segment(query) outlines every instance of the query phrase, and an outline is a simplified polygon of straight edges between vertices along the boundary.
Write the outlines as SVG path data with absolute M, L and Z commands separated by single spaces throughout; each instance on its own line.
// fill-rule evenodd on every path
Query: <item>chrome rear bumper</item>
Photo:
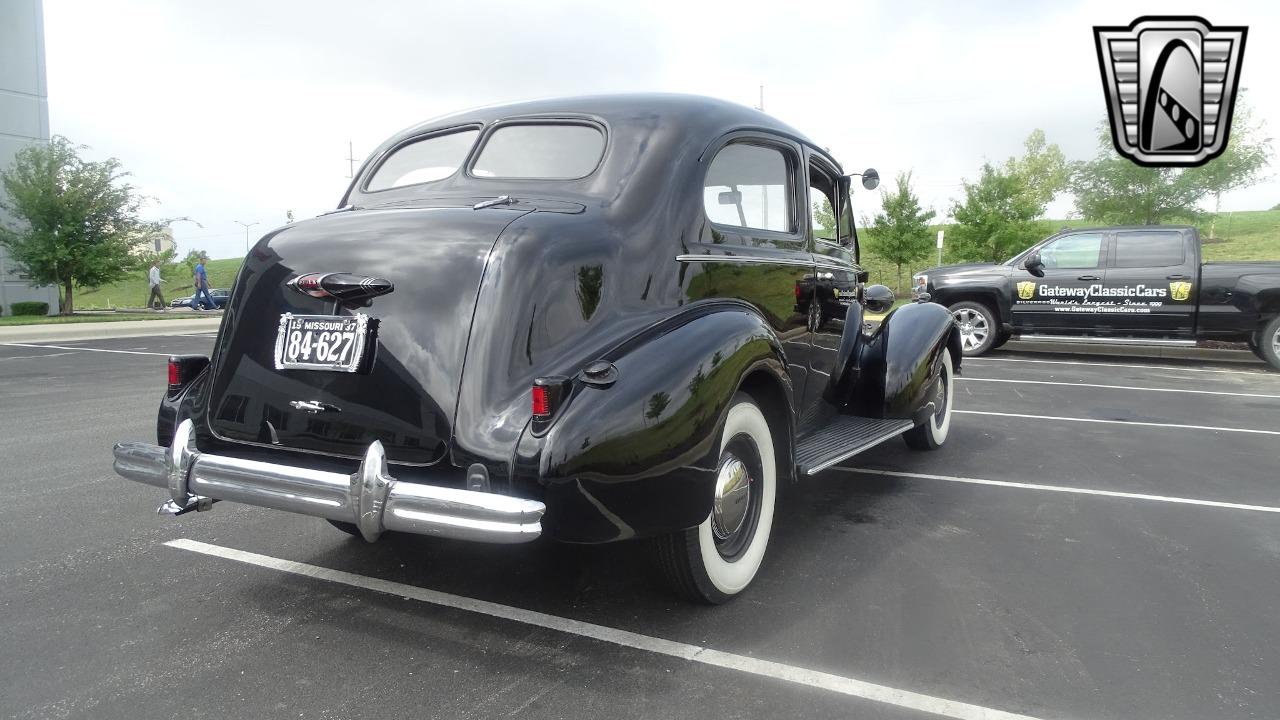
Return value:
M 203 453 L 196 448 L 192 420 L 182 421 L 169 448 L 143 443 L 118 443 L 114 449 L 114 471 L 128 479 L 170 490 L 171 501 L 161 510 L 207 509 L 213 500 L 232 501 L 356 524 L 364 538 L 372 543 L 384 530 L 493 543 L 516 543 L 532 541 L 541 534 L 541 519 L 546 507 L 541 502 L 494 494 L 397 481 L 389 475 L 385 451 L 378 440 L 370 445 L 357 472 L 351 475 Z

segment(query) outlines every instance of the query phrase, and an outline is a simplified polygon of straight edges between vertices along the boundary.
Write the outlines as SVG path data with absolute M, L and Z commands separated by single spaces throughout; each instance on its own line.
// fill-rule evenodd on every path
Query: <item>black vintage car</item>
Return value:
M 124 443 L 115 448 L 115 469 L 124 477 L 169 489 L 169 512 L 203 510 L 222 499 L 318 516 L 371 542 L 384 530 L 508 544 L 548 537 L 577 544 L 645 538 L 675 589 L 696 600 L 723 602 L 748 586 L 766 553 L 778 489 L 899 434 L 913 447 L 932 450 L 946 441 L 952 409 L 952 380 L 962 358 L 959 333 L 946 309 L 926 302 L 898 308 L 872 333 L 863 332 L 863 306 L 884 310 L 893 300 L 884 287 L 863 288 L 850 203 L 850 179 L 827 153 L 793 129 L 759 112 L 702 97 L 643 95 L 550 100 L 467 111 L 417 126 L 385 142 L 364 164 L 335 212 L 274 230 L 256 243 L 239 274 L 211 357 L 174 356 L 157 426 L 158 444 Z M 839 228 L 816 227 L 809 211 L 821 197 L 835 209 Z

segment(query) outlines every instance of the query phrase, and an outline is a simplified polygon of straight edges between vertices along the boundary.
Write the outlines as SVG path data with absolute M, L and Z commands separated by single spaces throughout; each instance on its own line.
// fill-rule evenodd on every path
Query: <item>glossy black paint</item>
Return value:
M 823 419 L 845 410 L 914 418 L 927 401 L 921 385 L 935 374 L 951 318 L 939 308 L 893 313 L 869 339 L 862 336 L 857 247 L 815 242 L 808 226 L 806 168 L 817 160 L 838 173 L 840 165 L 796 131 L 757 111 L 701 97 L 646 95 L 552 100 L 468 111 L 404 131 L 376 150 L 353 181 L 340 211 L 277 229 L 256 244 L 240 274 L 208 372 L 161 408 L 160 436 L 182 417 L 195 417 L 199 447 L 282 462 L 351 468 L 374 438 L 385 444 L 396 478 L 451 484 L 474 462 L 486 466 L 494 491 L 546 500 L 545 533 L 573 542 L 605 542 L 692 527 L 708 516 L 723 413 L 735 391 L 748 391 L 771 419 L 778 457 L 790 458 L 797 434 L 821 431 Z M 606 152 L 597 170 L 581 180 L 547 181 L 472 177 L 464 168 L 440 181 L 377 192 L 362 191 L 371 169 L 396 148 L 424 134 L 454 127 L 481 128 L 480 146 L 496 123 L 560 118 L 590 122 L 606 132 Z M 301 273 L 342 272 L 386 278 L 395 291 L 366 299 L 377 342 L 368 374 L 273 369 L 273 346 L 280 313 L 347 314 L 356 310 L 287 287 Z M 795 191 L 786 199 L 792 221 L 784 233 L 711 224 L 703 207 L 703 178 L 716 151 L 732 141 L 769 145 L 787 156 Z M 556 378 L 558 406 L 549 421 L 532 421 L 531 388 L 538 378 Z M 318 400 L 340 411 L 307 416 L 288 407 L 291 400 Z M 583 370 L 606 362 L 609 381 L 592 381 Z M 837 204 L 848 207 L 847 181 Z M 849 380 L 833 391 L 834 375 Z
M 1118 267 L 1115 258 L 1116 239 L 1126 233 L 1144 233 L 1158 229 L 1150 226 L 1070 229 L 1055 234 L 1003 264 L 969 264 L 928 269 L 928 291 L 933 302 L 948 305 L 965 300 L 981 301 L 996 311 L 999 321 L 1011 332 L 1134 338 L 1207 339 L 1246 341 L 1280 312 L 1280 262 L 1202 263 L 1200 237 L 1194 227 L 1168 226 L 1157 228 L 1180 233 L 1184 246 L 1183 263 L 1156 267 Z M 1146 285 L 1163 289 L 1172 281 L 1192 282 L 1192 295 L 1182 302 L 1169 296 L 1149 313 L 1110 313 L 1104 314 L 1052 312 L 1048 307 L 1020 305 L 1016 284 L 1023 281 L 1081 287 L 1097 283 L 1107 287 Z M 1071 235 L 1101 233 L 1106 241 L 1098 269 L 1046 270 L 1040 277 L 1024 268 L 1024 260 L 1052 241 Z

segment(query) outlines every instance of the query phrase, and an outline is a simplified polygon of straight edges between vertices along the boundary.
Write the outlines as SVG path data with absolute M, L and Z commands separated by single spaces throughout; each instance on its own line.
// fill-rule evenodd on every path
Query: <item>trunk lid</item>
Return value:
M 461 207 L 404 207 L 336 213 L 286 227 L 261 241 L 251 252 L 237 280 L 214 355 L 207 419 L 214 434 L 226 441 L 359 458 L 374 440 L 381 440 L 392 462 L 420 465 L 437 463 L 447 452 L 477 294 L 491 250 L 506 225 L 532 208 L 491 208 L 474 211 L 469 204 Z M 286 284 L 297 276 L 318 272 L 346 272 L 389 279 L 395 291 L 372 299 L 368 308 L 337 307 L 336 314 L 364 313 L 370 318 L 373 359 L 367 374 L 275 368 L 275 342 L 281 314 L 333 315 L 334 300 L 312 297 Z M 316 412 L 290 406 L 295 401 L 319 403 L 323 410 Z

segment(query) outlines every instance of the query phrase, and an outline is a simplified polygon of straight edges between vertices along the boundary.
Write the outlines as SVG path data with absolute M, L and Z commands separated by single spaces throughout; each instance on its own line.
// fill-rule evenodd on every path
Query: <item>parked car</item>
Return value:
M 211 289 L 209 294 L 214 303 L 214 307 L 210 308 L 205 300 L 200 300 L 200 307 L 203 309 L 222 309 L 227 305 L 230 294 L 230 290 L 224 289 Z M 173 299 L 169 302 L 170 307 L 177 307 L 190 306 L 194 296 L 188 296 Z
M 1072 229 L 1061 231 L 1003 263 L 958 265 L 932 269 L 913 276 L 914 293 L 949 307 L 961 328 L 965 355 L 979 355 L 1000 346 L 1012 337 L 1108 343 L 1193 345 L 1200 339 L 1245 342 L 1262 359 L 1280 370 L 1280 262 L 1201 263 L 1201 240 L 1194 226 L 1140 226 Z
M 270 231 L 248 254 L 211 357 L 174 356 L 158 420 L 158 445 L 134 442 L 115 446 L 115 471 L 127 478 L 169 489 L 168 511 L 179 514 L 228 500 L 323 517 L 344 531 L 373 542 L 384 530 L 510 544 L 545 536 L 575 544 L 643 539 L 675 589 L 694 600 L 719 603 L 743 591 L 758 571 L 769 540 L 778 489 L 898 435 L 917 450 L 938 448 L 948 437 L 962 341 L 948 311 L 928 302 L 897 308 L 869 335 L 861 323 L 864 303 L 881 312 L 893 303 L 886 287 L 863 288 L 850 201 L 851 179 L 822 147 L 765 114 L 721 101 L 686 96 L 638 95 L 539 101 L 467 111 L 420 125 L 387 140 L 363 165 L 335 212 Z M 838 211 L 840 229 L 819 228 L 807 210 L 823 197 Z M 848 304 L 822 304 L 836 286 L 852 292 Z

